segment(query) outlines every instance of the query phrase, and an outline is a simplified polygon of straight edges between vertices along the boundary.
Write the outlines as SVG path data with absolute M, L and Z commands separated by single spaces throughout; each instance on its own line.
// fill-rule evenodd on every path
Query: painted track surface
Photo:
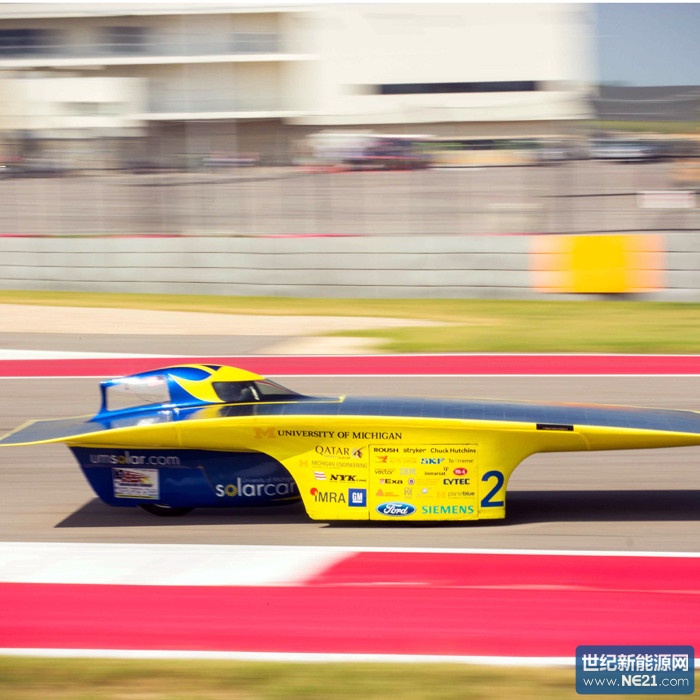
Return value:
M 537 577 L 511 567 L 507 586 L 499 574 L 472 553 L 461 559 L 408 566 L 416 556 L 383 556 L 380 562 L 362 556 L 303 587 L 271 587 L 216 588 L 204 594 L 198 585 L 166 590 L 138 585 L 60 586 L 13 582 L 2 584 L 2 614 L 7 613 L 0 646 L 80 646 L 97 617 L 107 623 L 105 635 L 92 640 L 98 648 L 140 648 L 269 649 L 272 642 L 253 635 L 261 626 L 254 610 L 268 609 L 288 652 L 317 649 L 322 639 L 324 651 L 419 654 L 572 656 L 575 643 L 696 643 L 686 637 L 699 629 L 696 561 L 672 575 L 667 558 L 631 578 L 621 570 L 573 587 L 565 575 L 551 580 L 539 565 Z M 159 520 L 133 509 L 110 509 L 95 500 L 63 446 L 0 451 L 0 491 L 3 495 L 0 541 L 18 541 L 247 543 L 253 545 L 391 547 L 553 549 L 696 552 L 700 550 L 698 449 L 537 456 L 517 470 L 509 491 L 509 520 L 500 524 L 442 525 L 327 524 L 309 521 L 298 507 L 265 512 L 249 510 L 201 510 L 179 521 Z M 697 408 L 700 377 L 402 377 L 275 377 L 308 393 L 413 394 L 545 400 L 590 401 Z M 4 379 L 0 381 L 0 432 L 33 417 L 55 417 L 94 412 L 97 393 L 94 379 Z M 173 606 L 182 606 L 203 637 L 165 644 L 183 632 L 183 619 L 172 619 Z M 134 626 L 156 628 L 148 639 L 135 643 Z M 367 628 L 380 629 L 394 625 L 394 636 L 367 635 Z M 248 630 L 247 641 L 230 633 L 232 629 Z M 453 581 L 434 580 L 447 567 Z M 416 640 L 415 629 L 426 629 L 425 644 Z M 30 619 L 21 610 L 39 611 Z
M 0 583 L 0 596 L 4 609 L 0 622 L 0 648 L 110 650 L 245 654 L 268 653 L 322 657 L 369 655 L 419 657 L 518 657 L 522 663 L 544 658 L 572 658 L 579 643 L 700 644 L 700 609 L 696 603 L 700 588 L 700 558 L 618 557 L 376 551 L 335 554 L 336 561 L 293 585 L 259 586 L 113 585 Z

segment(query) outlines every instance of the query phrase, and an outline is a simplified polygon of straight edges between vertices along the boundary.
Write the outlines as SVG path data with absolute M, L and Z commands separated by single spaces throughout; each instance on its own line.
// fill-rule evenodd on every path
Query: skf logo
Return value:
M 255 438 L 264 439 L 270 439 L 275 437 L 275 429 L 272 427 L 266 428 L 254 427 L 254 434 Z
M 441 464 L 444 460 L 444 458 L 430 458 L 424 457 L 426 458 L 421 458 L 421 464 L 437 465 Z
M 354 475 L 337 474 L 333 474 L 329 477 L 331 481 L 337 481 L 352 482 L 356 481 L 356 476 Z

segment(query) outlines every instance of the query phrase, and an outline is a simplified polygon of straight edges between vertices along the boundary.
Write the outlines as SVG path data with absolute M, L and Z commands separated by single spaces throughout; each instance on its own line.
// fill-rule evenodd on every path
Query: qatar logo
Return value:
M 381 515 L 393 517 L 403 517 L 411 515 L 415 512 L 416 509 L 414 505 L 398 502 L 382 503 L 376 507 L 376 511 Z

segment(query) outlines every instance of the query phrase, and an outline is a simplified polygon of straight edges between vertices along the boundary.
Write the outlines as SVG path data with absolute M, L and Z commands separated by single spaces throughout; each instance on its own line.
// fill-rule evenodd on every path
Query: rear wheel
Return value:
M 177 517 L 182 516 L 188 513 L 193 509 L 189 507 L 172 507 L 164 504 L 154 503 L 139 504 L 142 509 L 152 514 L 162 517 Z

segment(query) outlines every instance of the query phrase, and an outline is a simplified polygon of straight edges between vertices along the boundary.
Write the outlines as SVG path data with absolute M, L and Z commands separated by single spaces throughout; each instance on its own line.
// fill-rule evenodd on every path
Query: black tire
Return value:
M 186 507 L 172 507 L 165 504 L 153 503 L 140 504 L 141 508 L 151 514 L 163 517 L 180 517 L 190 512 L 194 508 Z

